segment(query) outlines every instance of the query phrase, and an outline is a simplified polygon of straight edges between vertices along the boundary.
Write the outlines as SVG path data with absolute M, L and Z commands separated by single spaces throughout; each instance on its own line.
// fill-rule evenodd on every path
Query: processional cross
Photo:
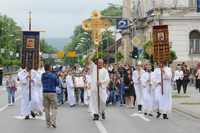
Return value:
M 84 21 L 82 24 L 82 28 L 85 30 L 92 30 L 92 34 L 91 36 L 92 40 L 94 43 L 96 47 L 97 52 L 98 51 L 98 47 L 100 42 L 102 38 L 101 31 L 101 29 L 108 29 L 110 26 L 110 21 L 107 19 L 102 20 L 100 19 L 101 15 L 99 11 L 95 10 L 94 10 L 91 15 L 92 20 L 90 21 Z M 99 89 L 99 85 L 97 85 L 98 93 L 98 110 L 100 114 L 100 104 Z M 99 81 L 99 76 L 98 59 L 98 52 L 96 56 L 97 58 L 97 81 Z

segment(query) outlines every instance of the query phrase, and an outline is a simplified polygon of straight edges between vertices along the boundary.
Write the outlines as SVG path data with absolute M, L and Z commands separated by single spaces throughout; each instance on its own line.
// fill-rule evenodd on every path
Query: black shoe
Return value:
M 144 113 L 144 115 L 147 115 L 147 113 Z
M 106 119 L 105 116 L 105 114 L 102 114 L 102 119 Z
M 167 114 L 163 114 L 163 119 L 169 119 L 167 116 Z
M 53 128 L 57 128 L 57 126 L 53 124 L 52 125 Z
M 29 116 L 27 116 L 26 115 L 25 120 L 28 120 L 29 118 Z
M 33 111 L 31 111 L 31 115 L 34 119 L 35 117 L 35 115 Z
M 161 114 L 162 113 L 157 112 L 157 114 L 156 118 L 159 118 Z
M 154 116 L 151 114 L 149 114 L 149 116 Z
M 96 121 L 94 120 L 99 120 L 99 115 L 95 114 L 94 114 L 94 116 L 93 120 Z

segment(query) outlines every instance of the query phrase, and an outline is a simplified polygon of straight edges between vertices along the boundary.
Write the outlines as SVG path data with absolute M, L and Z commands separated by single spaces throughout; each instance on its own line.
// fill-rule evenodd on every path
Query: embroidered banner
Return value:
M 159 64 L 159 62 L 164 63 L 164 61 L 169 62 L 171 59 L 170 49 L 169 42 L 169 36 L 168 25 L 155 25 L 157 26 L 153 26 L 153 34 L 154 50 L 154 62 L 158 62 Z
M 40 44 L 40 32 L 34 31 L 23 31 L 22 42 L 21 64 L 22 69 L 28 68 L 29 69 L 35 69 L 37 70 L 39 66 L 39 60 Z

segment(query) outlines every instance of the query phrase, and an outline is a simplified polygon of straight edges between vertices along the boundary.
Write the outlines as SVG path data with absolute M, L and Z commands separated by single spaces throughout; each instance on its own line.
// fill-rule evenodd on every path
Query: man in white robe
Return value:
M 31 70 L 25 69 L 27 70 L 22 70 L 19 75 L 19 78 L 22 90 L 21 105 L 21 116 L 25 116 L 25 119 L 29 119 L 29 116 L 31 113 L 32 117 L 35 117 L 35 115 L 33 111 L 37 109 L 38 109 L 39 104 L 38 103 L 38 95 L 36 85 L 36 81 L 37 75 L 36 71 L 32 70 Z M 29 82 L 31 82 L 31 101 L 29 101 Z
M 98 60 L 99 74 L 99 81 L 97 81 L 97 67 L 92 60 L 94 57 L 96 53 L 98 53 L 97 49 L 96 52 L 91 55 L 88 59 L 89 64 L 91 71 L 91 81 L 90 98 L 89 107 L 89 111 L 94 114 L 94 119 L 92 120 L 97 120 L 99 119 L 99 115 L 102 114 L 102 118 L 105 119 L 105 112 L 107 96 L 106 92 L 106 88 L 110 80 L 109 77 L 108 71 L 104 68 L 103 67 L 103 60 L 101 59 Z M 100 107 L 100 111 L 98 108 L 98 92 L 97 85 L 99 85 L 99 93 Z
M 42 114 L 43 110 L 44 110 L 43 103 L 43 88 L 41 80 L 42 74 L 45 73 L 43 62 L 43 60 L 40 60 L 40 66 L 37 72 L 37 84 L 38 96 L 39 104 L 38 113 L 41 114 Z
M 136 99 L 138 106 L 138 113 L 141 113 L 142 109 L 142 105 L 144 104 L 144 93 L 145 89 L 144 91 L 141 81 L 141 79 L 142 75 L 146 72 L 143 70 L 142 71 L 141 65 L 141 61 L 138 61 L 137 70 L 133 72 L 133 76 L 132 77 L 134 84 L 135 91 L 136 95 Z
M 74 93 L 75 89 L 74 91 L 75 87 L 73 83 L 72 75 L 72 71 L 70 68 L 68 71 L 68 76 L 66 78 L 67 87 L 68 99 L 68 103 L 70 106 L 71 107 L 75 106 L 75 91 Z
M 159 63 L 159 68 L 156 68 L 154 72 L 155 74 L 156 79 L 154 87 L 155 85 L 155 101 L 157 104 L 157 106 L 155 106 L 155 110 L 157 113 L 157 118 L 159 118 L 162 112 L 163 116 L 163 119 L 168 119 L 167 114 L 171 112 L 172 110 L 172 105 L 171 88 L 171 82 L 172 74 L 170 69 L 166 66 L 163 69 L 163 64 Z M 161 81 L 161 72 L 162 70 L 163 77 L 163 81 Z M 163 85 L 163 95 L 162 92 L 161 85 L 162 87 Z
M 148 112 L 149 116 L 153 116 L 154 105 L 155 99 L 155 94 L 153 86 L 155 80 L 155 76 L 153 71 L 152 73 L 152 66 L 149 64 L 147 67 L 147 72 L 145 72 L 142 76 L 142 80 L 141 78 L 143 88 L 145 93 L 144 94 L 144 101 L 145 99 L 143 106 L 144 113 L 146 116 Z

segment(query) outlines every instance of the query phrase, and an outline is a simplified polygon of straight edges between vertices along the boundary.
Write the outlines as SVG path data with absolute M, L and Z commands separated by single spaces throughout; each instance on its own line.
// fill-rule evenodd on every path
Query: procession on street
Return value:
M 132 132 L 141 133 L 196 133 L 200 132 L 200 100 L 199 96 L 200 92 L 200 28 L 199 24 L 200 12 L 200 0 L 113 0 L 113 2 L 104 0 L 93 2 L 89 0 L 63 1 L 28 1 L 22 0 L 19 2 L 2 0 L 2 4 L 0 12 L 0 117 L 0 129 L 2 133 L 49 132 L 55 131 L 60 132 L 78 133 L 82 132 L 101 133 L 128 133 Z

